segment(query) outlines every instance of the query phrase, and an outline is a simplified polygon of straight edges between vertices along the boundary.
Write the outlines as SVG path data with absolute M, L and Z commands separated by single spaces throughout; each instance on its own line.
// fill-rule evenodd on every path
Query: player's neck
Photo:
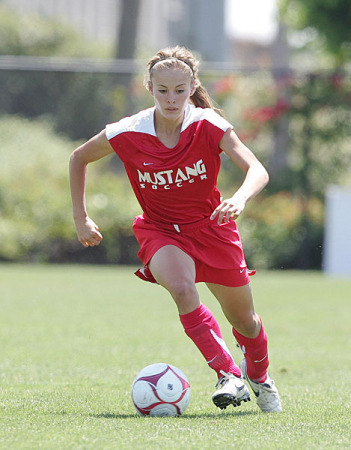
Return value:
M 176 146 L 179 140 L 180 136 L 181 129 L 183 121 L 183 118 L 175 120 L 168 120 L 161 116 L 161 117 L 155 114 L 155 131 L 158 138 L 166 147 L 172 148 Z

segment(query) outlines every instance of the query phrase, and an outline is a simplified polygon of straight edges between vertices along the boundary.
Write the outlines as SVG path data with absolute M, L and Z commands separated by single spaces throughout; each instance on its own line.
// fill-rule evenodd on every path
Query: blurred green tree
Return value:
M 226 77 L 216 82 L 212 87 L 212 93 L 227 113 L 228 118 L 236 127 L 239 135 L 255 152 L 268 167 L 272 154 L 272 143 L 277 125 L 282 120 L 287 120 L 288 127 L 287 168 L 271 174 L 271 180 L 264 194 L 250 204 L 240 222 L 248 259 L 257 267 L 320 268 L 324 226 L 323 207 L 325 193 L 327 186 L 333 183 L 342 183 L 350 172 L 351 160 L 350 146 L 351 128 L 351 79 L 344 71 L 304 73 L 287 72 L 278 77 L 267 74 L 248 77 Z M 221 176 L 221 181 L 230 194 L 233 190 L 233 181 L 239 177 L 233 166 L 224 160 L 225 171 Z
M 78 33 L 75 29 L 64 22 L 47 18 L 35 13 L 25 14 L 0 3 L 0 55 L 7 55 L 37 56 L 86 57 L 106 57 L 111 55 L 112 48 L 93 41 L 89 41 Z
M 46 120 L 32 120 L 8 116 L 0 118 L 1 151 L 0 186 L 0 260 L 15 261 L 65 262 L 74 261 L 101 263 L 136 263 L 137 245 L 133 235 L 131 225 L 133 218 L 140 210 L 126 177 L 118 177 L 107 168 L 109 158 L 88 168 L 89 178 L 87 199 L 89 212 L 92 218 L 98 222 L 105 238 L 101 246 L 93 250 L 83 248 L 75 238 L 75 234 L 70 199 L 68 176 L 68 167 L 69 155 L 78 144 L 54 132 L 52 124 Z
M 87 72 L 77 73 L 68 71 L 64 72 L 27 70 L 0 70 L 0 112 L 7 114 L 17 114 L 31 118 L 46 116 L 50 118 L 58 131 L 63 132 L 73 139 L 88 138 L 103 128 L 113 109 L 112 98 L 109 94 L 118 82 L 118 78 L 106 73 L 99 73 Z M 28 15 L 16 12 L 0 4 L 0 54 L 7 55 L 41 56 L 60 57 L 66 56 L 95 57 L 103 57 L 111 53 L 107 48 L 84 38 L 68 25 L 33 14 Z
M 316 30 L 323 41 L 326 49 L 333 58 L 337 67 L 344 64 L 351 59 L 351 4 L 350 0 L 315 0 L 311 1 L 301 0 L 280 0 L 280 9 L 282 18 L 290 27 L 301 30 L 303 29 L 312 28 Z

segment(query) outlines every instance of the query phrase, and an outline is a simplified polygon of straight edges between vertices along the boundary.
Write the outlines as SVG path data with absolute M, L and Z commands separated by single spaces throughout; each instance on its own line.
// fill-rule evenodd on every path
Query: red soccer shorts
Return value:
M 255 271 L 249 271 L 246 264 L 240 235 L 234 220 L 220 225 L 215 221 L 205 219 L 197 223 L 188 225 L 169 225 L 153 223 L 141 216 L 136 216 L 133 225 L 133 230 L 140 246 L 138 255 L 145 267 L 137 271 L 136 275 L 145 281 L 156 282 L 147 266 L 154 254 L 162 247 L 168 245 L 176 246 L 189 255 L 194 261 L 196 269 L 196 282 L 205 282 L 234 287 L 242 286 L 249 283 L 249 275 L 253 275 Z

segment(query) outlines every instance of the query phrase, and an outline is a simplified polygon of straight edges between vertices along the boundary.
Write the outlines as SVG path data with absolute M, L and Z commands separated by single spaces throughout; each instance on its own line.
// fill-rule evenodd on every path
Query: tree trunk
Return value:
M 137 41 L 138 21 L 139 14 L 140 8 L 140 0 L 121 0 L 121 9 L 120 24 L 119 24 L 116 49 L 116 59 L 133 59 L 135 55 L 136 45 Z

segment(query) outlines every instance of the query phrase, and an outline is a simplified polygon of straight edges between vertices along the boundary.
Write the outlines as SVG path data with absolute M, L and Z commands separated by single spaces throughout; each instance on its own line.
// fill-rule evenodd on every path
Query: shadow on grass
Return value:
M 175 417 L 176 420 L 198 419 L 202 418 L 209 419 L 228 418 L 244 416 L 250 416 L 259 414 L 255 411 L 237 411 L 239 412 L 225 413 L 203 413 L 183 414 L 185 415 Z M 90 414 L 90 417 L 101 419 L 125 419 L 138 418 L 142 419 L 146 418 L 150 418 L 150 416 L 140 416 L 137 414 L 127 414 L 111 413 L 105 412 L 107 413 L 95 414 Z M 164 419 L 164 417 L 152 417 L 152 419 Z

